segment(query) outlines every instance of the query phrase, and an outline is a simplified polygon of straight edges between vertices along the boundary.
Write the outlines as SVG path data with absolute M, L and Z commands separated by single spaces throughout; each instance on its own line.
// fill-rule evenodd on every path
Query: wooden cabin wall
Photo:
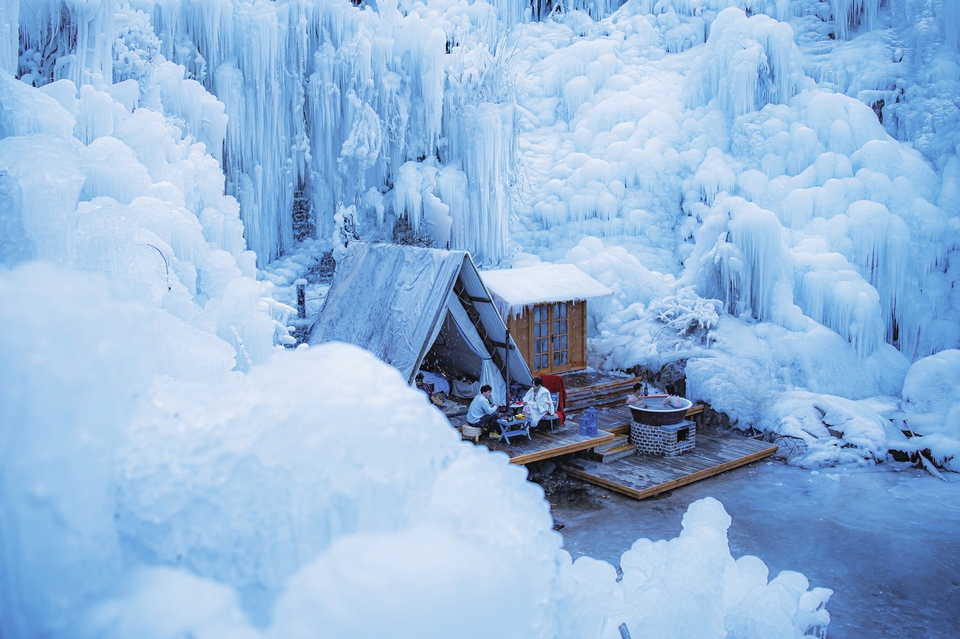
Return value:
M 568 318 L 570 323 L 569 336 L 569 352 L 568 356 L 571 367 L 569 370 L 578 370 L 586 368 L 586 332 L 587 328 L 586 315 L 586 301 L 569 303 Z
M 559 373 L 585 369 L 586 365 L 586 302 L 576 302 L 568 301 L 567 306 L 567 320 L 568 324 L 567 335 L 568 342 L 567 353 L 567 365 L 554 366 L 552 361 L 546 368 L 536 368 L 534 356 L 534 323 L 532 319 L 533 313 L 531 309 L 518 317 L 510 316 L 507 320 L 507 325 L 517 345 L 519 353 L 527 363 L 531 371 L 535 375 L 541 373 Z M 548 309 L 555 304 L 543 304 L 540 309 Z

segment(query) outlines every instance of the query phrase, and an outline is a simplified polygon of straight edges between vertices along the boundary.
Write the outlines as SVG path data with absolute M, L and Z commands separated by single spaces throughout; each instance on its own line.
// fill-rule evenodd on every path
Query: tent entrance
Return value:
M 451 393 L 458 397 L 469 398 L 474 396 L 482 385 L 489 384 L 493 390 L 491 399 L 495 403 L 504 404 L 506 395 L 506 387 L 501 373 L 494 363 L 479 334 L 456 295 L 451 295 L 448 299 L 447 311 L 434 340 L 420 368 L 444 375 L 451 384 Z

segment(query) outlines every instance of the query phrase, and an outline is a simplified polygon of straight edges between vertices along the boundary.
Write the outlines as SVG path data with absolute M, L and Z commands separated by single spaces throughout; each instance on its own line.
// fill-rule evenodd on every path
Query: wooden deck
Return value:
M 525 464 L 585 450 L 612 441 L 616 436 L 601 429 L 596 436 L 588 437 L 579 435 L 579 425 L 568 421 L 564 426 L 552 432 L 531 431 L 532 440 L 528 440 L 524 437 L 511 437 L 512 444 L 508 444 L 492 439 L 485 439 L 480 442 L 491 450 L 503 452 L 509 455 L 512 464 Z
M 525 464 L 592 449 L 614 440 L 618 434 L 628 433 L 631 415 L 628 407 L 622 405 L 598 411 L 598 435 L 593 437 L 580 437 L 579 432 L 579 412 L 568 414 L 564 425 L 552 433 L 547 430 L 531 430 L 532 439 L 528 440 L 524 437 L 510 437 L 513 443 L 508 444 L 492 439 L 482 439 L 479 443 L 492 450 L 507 453 L 513 464 Z M 453 426 L 458 427 L 465 423 L 465 411 L 448 417 Z M 688 417 L 703 411 L 703 405 L 695 405 L 687 413 Z
M 567 454 L 588 450 L 612 441 L 616 437 L 609 429 L 622 429 L 625 423 L 629 430 L 630 412 L 624 408 L 626 417 L 624 422 L 624 410 L 603 410 L 598 413 L 598 435 L 591 437 L 580 437 L 579 432 L 579 416 L 568 416 L 563 426 L 551 433 L 547 430 L 531 430 L 532 439 L 528 440 L 524 437 L 511 437 L 512 444 L 508 444 L 492 439 L 483 439 L 479 442 L 491 450 L 507 453 L 511 458 L 511 463 L 522 464 L 545 460 Z M 450 417 L 451 424 L 456 427 L 461 426 L 466 418 L 462 416 Z
M 644 499 L 709 477 L 770 456 L 778 449 L 775 445 L 734 435 L 706 436 L 696 433 L 696 447 L 693 451 L 674 457 L 664 457 L 653 455 L 635 455 L 605 464 L 585 459 L 579 459 L 560 465 L 570 475 L 637 499 Z

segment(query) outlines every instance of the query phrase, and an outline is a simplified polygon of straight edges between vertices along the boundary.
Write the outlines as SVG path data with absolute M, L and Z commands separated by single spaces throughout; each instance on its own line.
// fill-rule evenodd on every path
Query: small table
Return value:
M 517 419 L 513 417 L 511 418 L 501 418 L 496 421 L 500 429 L 501 438 L 508 444 L 510 444 L 510 437 L 522 434 L 527 436 L 528 440 L 532 439 L 530 432 L 530 418 Z

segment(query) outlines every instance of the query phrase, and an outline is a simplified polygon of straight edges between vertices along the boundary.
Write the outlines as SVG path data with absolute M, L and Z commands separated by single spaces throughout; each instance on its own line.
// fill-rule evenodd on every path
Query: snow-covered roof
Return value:
M 504 317 L 508 314 L 519 315 L 527 308 L 536 304 L 567 301 L 580 301 L 607 297 L 613 294 L 611 290 L 572 264 L 545 264 L 511 269 L 491 270 L 481 272 L 482 279 Z
M 458 299 L 475 311 L 475 321 L 500 360 L 508 363 L 510 379 L 528 385 L 532 383 L 531 372 L 521 357 L 510 356 L 506 350 L 507 330 L 468 253 L 388 244 L 353 242 L 339 264 L 319 318 L 311 328 L 310 345 L 340 340 L 362 347 L 396 368 L 411 382 L 437 336 L 451 304 Z M 511 336 L 510 341 L 515 352 L 516 346 Z

